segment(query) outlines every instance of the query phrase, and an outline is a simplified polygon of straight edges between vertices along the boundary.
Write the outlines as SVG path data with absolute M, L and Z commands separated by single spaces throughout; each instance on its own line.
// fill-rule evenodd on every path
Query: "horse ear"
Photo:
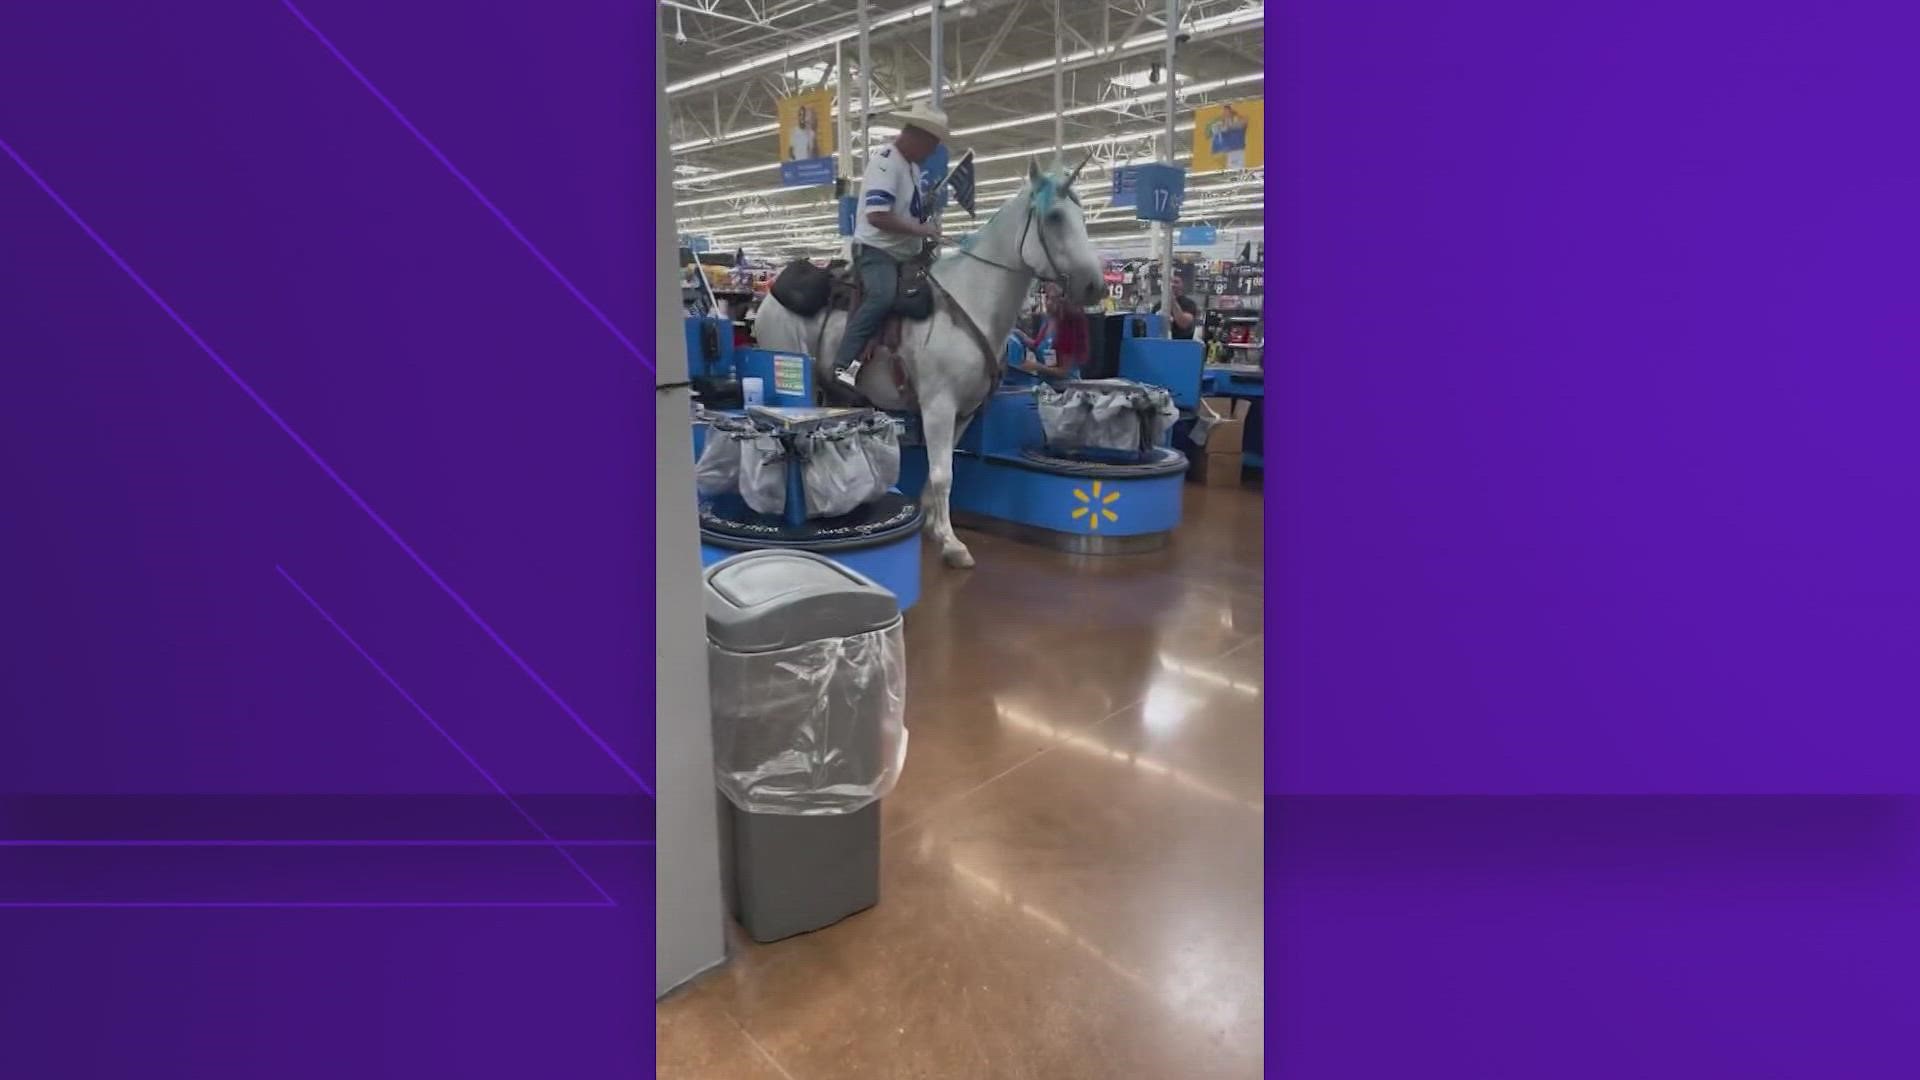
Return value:
M 1036 183 L 1040 180 L 1042 175 L 1035 160 L 1030 159 L 1028 181 Z
M 1063 187 L 1067 188 L 1071 188 L 1074 182 L 1088 163 L 1092 160 L 1094 154 L 1091 150 L 1078 166 L 1075 167 L 1068 177 Z

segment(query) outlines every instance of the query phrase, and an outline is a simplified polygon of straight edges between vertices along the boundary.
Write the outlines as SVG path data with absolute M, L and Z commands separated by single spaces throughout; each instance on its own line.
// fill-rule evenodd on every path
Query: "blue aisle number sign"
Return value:
M 1135 210 L 1137 219 L 1170 223 L 1178 220 L 1184 193 L 1185 170 L 1176 166 L 1155 163 L 1136 166 L 1135 194 L 1136 202 Z

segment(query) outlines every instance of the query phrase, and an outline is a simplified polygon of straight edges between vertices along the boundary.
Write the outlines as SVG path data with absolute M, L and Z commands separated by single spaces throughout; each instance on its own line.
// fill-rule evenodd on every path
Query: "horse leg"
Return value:
M 937 400 L 923 404 L 921 418 L 929 472 L 921 503 L 927 527 L 941 546 L 943 558 L 949 566 L 964 568 L 974 566 L 974 560 L 966 546 L 959 540 L 951 524 L 949 499 L 953 474 L 952 458 L 956 439 L 956 413 L 948 403 Z

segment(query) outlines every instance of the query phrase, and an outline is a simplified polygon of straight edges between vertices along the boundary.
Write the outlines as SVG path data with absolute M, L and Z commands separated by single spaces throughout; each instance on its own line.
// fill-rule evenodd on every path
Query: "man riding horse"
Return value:
M 901 140 L 885 150 L 893 165 L 870 166 L 864 190 L 860 271 L 867 287 L 866 301 L 852 314 L 835 305 L 830 273 L 801 258 L 777 277 L 755 318 L 754 335 L 763 348 L 836 360 L 847 370 L 890 321 L 900 324 L 900 340 L 872 357 L 857 395 L 837 394 L 889 412 L 917 412 L 928 465 L 922 499 L 927 531 L 939 542 L 944 560 L 953 567 L 973 566 L 973 556 L 952 528 L 950 504 L 955 444 L 970 420 L 987 402 L 1001 377 L 1001 351 L 1035 280 L 1056 284 L 1068 303 L 1095 304 L 1104 292 L 1101 265 L 1073 184 L 1080 170 L 1043 172 L 1030 162 L 1025 183 L 998 207 L 952 255 L 931 262 L 921 282 L 909 273 L 908 288 L 896 297 L 901 258 L 911 258 L 917 241 L 938 234 L 920 221 L 932 197 L 919 186 L 909 154 L 923 158 L 945 130 L 944 118 L 928 110 L 907 114 Z M 919 295 L 926 309 L 894 314 L 893 309 Z M 821 370 L 823 388 L 833 392 L 847 389 L 826 370 Z M 887 248 L 870 242 L 895 237 L 908 242 Z
M 890 145 L 870 154 L 861 186 L 854 235 L 854 263 L 862 291 L 858 308 L 853 311 L 833 361 L 836 383 L 833 396 L 864 405 L 865 400 L 856 387 L 861 355 L 894 310 L 903 263 L 920 256 L 927 241 L 937 241 L 941 235 L 938 224 L 930 222 L 934 196 L 922 188 L 921 166 L 949 133 L 945 113 L 924 104 L 916 104 L 900 116 L 902 130 Z

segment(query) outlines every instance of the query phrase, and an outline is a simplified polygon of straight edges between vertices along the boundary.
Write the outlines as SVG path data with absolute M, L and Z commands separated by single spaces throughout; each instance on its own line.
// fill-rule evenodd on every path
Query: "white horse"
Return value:
M 944 560 L 952 567 L 971 567 L 975 561 L 952 527 L 949 502 L 954 446 L 970 418 L 983 406 L 998 380 L 1004 346 L 1035 278 L 1060 283 L 1068 300 L 1091 306 L 1104 294 L 1101 266 L 1087 233 L 1084 215 L 1071 186 L 1080 169 L 1062 179 L 1031 166 L 1025 185 L 956 251 L 946 253 L 932 265 L 936 304 L 931 318 L 903 324 L 897 354 L 878 349 L 858 373 L 858 388 L 875 407 L 889 411 L 919 410 L 930 472 L 921 500 L 926 526 L 940 543 Z M 812 354 L 817 378 L 831 378 L 831 360 L 844 333 L 849 313 L 829 310 L 803 319 L 768 295 L 755 318 L 754 337 L 763 348 Z M 901 390 L 897 365 L 904 367 L 906 391 Z

